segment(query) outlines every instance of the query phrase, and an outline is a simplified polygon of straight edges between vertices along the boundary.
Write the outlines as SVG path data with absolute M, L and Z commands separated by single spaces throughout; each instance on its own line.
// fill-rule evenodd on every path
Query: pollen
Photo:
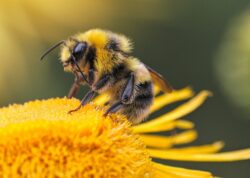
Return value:
M 28 102 L 22 105 L 13 105 L 0 109 L 0 177 L 88 177 L 112 177 L 116 178 L 123 177 L 150 177 L 152 167 L 152 163 L 150 158 L 143 143 L 138 136 L 132 133 L 130 128 L 130 124 L 123 116 L 115 115 L 103 117 L 103 109 L 95 105 L 90 104 L 83 108 L 78 112 L 71 115 L 66 112 L 79 105 L 79 101 L 75 99 L 52 99 Z

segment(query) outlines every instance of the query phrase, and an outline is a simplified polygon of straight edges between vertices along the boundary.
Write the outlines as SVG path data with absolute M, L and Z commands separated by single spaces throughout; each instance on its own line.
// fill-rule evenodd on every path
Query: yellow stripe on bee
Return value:
M 123 35 L 119 34 L 116 35 L 112 34 L 112 36 L 115 36 L 119 43 L 119 46 L 121 50 L 127 53 L 130 53 L 131 52 L 133 47 L 132 46 L 130 39 Z
M 97 70 L 101 75 L 101 73 L 105 73 L 108 72 L 108 73 L 112 72 L 113 68 L 116 64 L 117 63 L 120 61 L 116 60 L 112 60 L 112 57 L 110 53 L 106 50 L 98 48 L 97 50 L 96 48 L 96 54 L 98 59 L 95 62 L 95 66 Z
M 62 62 L 66 62 L 70 57 L 71 55 L 69 50 L 67 49 L 69 48 L 64 47 L 61 52 L 61 55 L 60 59 Z
M 90 30 L 84 33 L 81 33 L 76 36 L 77 39 L 81 41 L 86 41 L 90 43 L 94 46 L 100 48 L 104 48 L 108 42 L 108 37 L 107 32 L 99 29 L 92 29 L 94 30 Z
M 151 77 L 150 74 L 146 68 L 143 63 L 141 63 L 138 59 L 134 58 L 130 58 L 125 61 L 125 62 L 129 69 L 135 73 L 136 79 L 135 77 L 136 83 L 144 83 L 146 81 L 151 81 Z

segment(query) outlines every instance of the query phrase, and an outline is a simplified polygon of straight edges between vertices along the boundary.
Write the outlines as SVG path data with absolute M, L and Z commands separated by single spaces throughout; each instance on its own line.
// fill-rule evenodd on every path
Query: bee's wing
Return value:
M 160 87 L 161 90 L 165 92 L 170 93 L 174 90 L 173 89 L 172 87 L 166 79 L 160 74 L 156 71 L 150 67 L 144 64 L 150 73 L 152 79 L 155 84 L 159 87 Z

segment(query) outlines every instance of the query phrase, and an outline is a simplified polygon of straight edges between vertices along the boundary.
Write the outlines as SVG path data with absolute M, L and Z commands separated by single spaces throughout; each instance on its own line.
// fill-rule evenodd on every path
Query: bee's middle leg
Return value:
M 85 105 L 92 99 L 93 99 L 94 95 L 95 95 L 95 91 L 91 91 L 93 90 L 90 91 L 86 94 L 82 100 L 80 105 L 75 109 L 69 111 L 68 113 L 71 114 L 71 113 L 76 111 L 80 109 L 81 107 Z
M 104 116 L 109 115 L 107 114 L 116 112 L 121 109 L 124 105 L 131 104 L 133 102 L 133 98 L 132 98 L 134 91 L 134 87 L 135 83 L 134 79 L 134 75 L 135 74 L 131 73 L 123 90 L 121 96 L 120 101 L 117 102 L 110 106 L 110 108 L 105 112 Z

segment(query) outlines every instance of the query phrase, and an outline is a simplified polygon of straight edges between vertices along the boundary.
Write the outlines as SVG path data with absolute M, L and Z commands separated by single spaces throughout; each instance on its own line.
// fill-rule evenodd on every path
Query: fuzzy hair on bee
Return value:
M 130 39 L 123 35 L 100 29 L 91 29 L 91 30 L 71 36 L 66 40 L 64 40 L 53 46 L 43 54 L 42 59 L 51 51 L 61 45 L 60 59 L 66 72 L 72 72 L 75 76 L 75 80 L 69 92 L 68 97 L 71 98 L 75 96 L 81 85 L 87 84 L 90 88 L 90 90 L 83 98 L 80 106 L 68 112 L 73 113 L 91 101 L 94 97 L 96 93 L 107 93 L 109 96 L 109 107 L 106 112 L 105 115 L 116 112 L 125 115 L 132 124 L 137 124 L 143 121 L 149 113 L 150 106 L 152 105 L 154 97 L 153 90 L 153 85 L 157 85 L 165 92 L 172 92 L 172 88 L 168 82 L 157 72 L 143 63 L 138 59 L 131 55 L 132 49 L 132 44 Z

